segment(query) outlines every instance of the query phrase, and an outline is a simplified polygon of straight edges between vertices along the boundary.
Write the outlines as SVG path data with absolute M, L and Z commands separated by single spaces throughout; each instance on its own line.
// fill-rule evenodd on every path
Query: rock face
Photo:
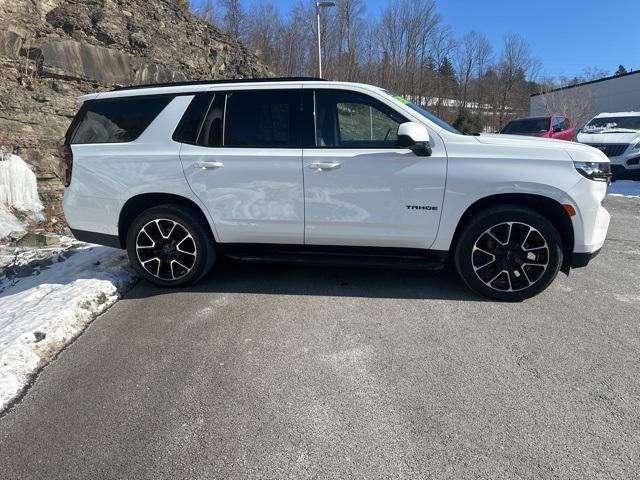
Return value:
M 47 215 L 58 219 L 52 225 L 64 225 L 60 205 L 63 188 L 58 176 L 59 164 L 58 152 L 65 132 L 78 107 L 77 97 L 83 94 L 124 85 L 188 80 L 259 77 L 270 76 L 269 71 L 239 43 L 189 12 L 186 0 L 0 0 L 0 145 L 19 155 L 33 167 L 37 175 L 40 194 L 45 204 Z

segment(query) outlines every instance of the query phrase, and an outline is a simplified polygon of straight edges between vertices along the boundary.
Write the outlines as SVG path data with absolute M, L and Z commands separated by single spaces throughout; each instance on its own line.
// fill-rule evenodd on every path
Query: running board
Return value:
M 227 257 L 237 260 L 248 262 L 280 263 L 289 264 L 358 266 L 389 267 L 412 269 L 437 270 L 443 269 L 448 255 L 446 251 L 398 248 L 335 246 L 301 245 L 257 244 L 218 244 L 222 254 Z

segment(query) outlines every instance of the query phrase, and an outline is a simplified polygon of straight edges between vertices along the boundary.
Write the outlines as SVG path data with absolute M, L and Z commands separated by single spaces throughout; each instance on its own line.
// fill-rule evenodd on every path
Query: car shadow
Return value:
M 277 295 L 292 295 L 405 299 L 426 299 L 456 301 L 488 301 L 468 290 L 452 268 L 439 271 L 414 270 L 367 267 L 309 266 L 237 262 L 226 259 L 208 275 L 195 285 L 174 289 L 157 287 L 143 280 L 139 285 L 127 294 L 126 298 L 146 298 L 154 296 L 183 292 L 202 293 L 235 293 Z

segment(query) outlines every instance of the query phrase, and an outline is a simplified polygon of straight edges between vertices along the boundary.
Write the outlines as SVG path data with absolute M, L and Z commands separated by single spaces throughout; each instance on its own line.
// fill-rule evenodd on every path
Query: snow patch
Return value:
M 16 218 L 3 203 L 0 202 L 0 240 L 8 236 L 13 232 L 25 232 L 25 225 Z
M 135 277 L 128 264 L 125 252 L 109 248 L 80 243 L 63 237 L 57 251 L 51 247 L 47 255 L 38 254 L 42 249 L 20 250 L 14 253 L 14 260 L 0 271 L 0 412 L 28 385 L 33 375 L 79 334 L 97 316 L 118 300 L 121 296 L 135 281 Z
M 608 195 L 617 196 L 623 196 L 629 198 L 636 197 L 640 197 L 640 181 L 624 180 L 619 180 L 614 182 L 608 187 L 607 192 Z

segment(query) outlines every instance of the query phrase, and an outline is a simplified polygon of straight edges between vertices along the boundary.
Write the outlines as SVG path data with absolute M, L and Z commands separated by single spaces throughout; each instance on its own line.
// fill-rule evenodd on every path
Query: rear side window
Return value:
M 222 146 L 222 137 L 225 97 L 224 93 L 204 93 L 195 95 L 174 133 L 173 140 L 178 142 L 209 147 L 217 147 Z
M 111 143 L 131 142 L 139 137 L 174 97 L 169 96 L 123 98 L 91 101 L 85 103 L 73 125 L 73 130 L 69 138 L 69 143 L 76 144 Z
M 195 95 L 180 122 L 173 136 L 173 140 L 183 143 L 196 144 L 204 115 L 205 115 L 213 97 L 212 93 L 205 93 Z
M 224 146 L 239 147 L 302 147 L 301 104 L 301 91 L 252 91 L 250 92 L 235 92 L 227 94 L 224 130 Z

